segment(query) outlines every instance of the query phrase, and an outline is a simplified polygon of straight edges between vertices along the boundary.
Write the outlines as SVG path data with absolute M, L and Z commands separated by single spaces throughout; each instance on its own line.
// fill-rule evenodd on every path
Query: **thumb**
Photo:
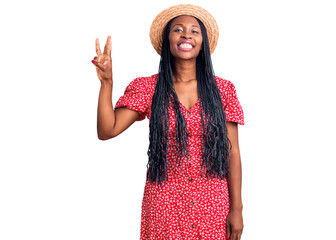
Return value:
M 92 63 L 101 70 L 104 71 L 105 70 L 105 66 L 96 60 L 92 60 Z

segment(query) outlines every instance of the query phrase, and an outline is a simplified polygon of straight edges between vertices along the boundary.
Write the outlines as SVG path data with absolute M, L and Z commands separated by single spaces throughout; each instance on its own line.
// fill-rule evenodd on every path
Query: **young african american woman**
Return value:
M 242 176 L 237 123 L 244 124 L 243 113 L 233 84 L 229 81 L 200 71 L 198 66 L 209 65 L 207 69 L 212 69 L 208 39 L 205 26 L 197 17 L 181 14 L 176 17 L 172 17 L 165 27 L 164 32 L 159 73 L 148 77 L 135 78 L 128 86 L 114 108 L 112 102 L 113 83 L 111 53 L 111 36 L 107 38 L 103 54 L 101 50 L 96 38 L 96 56 L 93 61 L 101 84 L 98 106 L 97 126 L 98 138 L 104 140 L 116 137 L 136 121 L 147 117 L 150 121 L 150 145 L 148 151 L 149 158 L 146 184 L 142 206 L 141 229 L 141 239 L 223 239 L 240 240 L 243 228 L 241 185 Z M 207 176 L 212 173 L 218 173 L 217 178 L 206 178 L 198 176 L 200 171 Z M 222 149 L 217 162 L 208 160 L 216 157 L 215 147 Z M 201 110 L 215 108 L 206 115 Z M 210 79 L 208 83 L 199 79 Z M 216 96 L 220 107 L 216 107 Z M 207 125 L 216 126 L 211 129 Z M 211 117 L 218 114 L 218 118 Z

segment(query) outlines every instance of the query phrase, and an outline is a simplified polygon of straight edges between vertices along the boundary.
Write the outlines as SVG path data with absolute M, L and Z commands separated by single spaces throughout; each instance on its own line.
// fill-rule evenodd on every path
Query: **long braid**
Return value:
M 204 148 L 202 160 L 202 167 L 206 166 L 206 177 L 218 177 L 222 180 L 229 172 L 229 163 L 228 158 L 231 144 L 227 136 L 226 117 L 222 102 L 221 96 L 216 81 L 211 59 L 206 30 L 202 22 L 197 19 L 201 28 L 203 39 L 203 49 L 197 58 L 196 62 L 198 86 L 198 92 L 201 99 L 201 105 L 200 112 L 202 124 L 204 144 Z
M 147 166 L 147 178 L 151 183 L 156 182 L 160 184 L 167 179 L 167 161 L 168 141 L 169 127 L 170 123 L 169 116 L 169 107 L 172 106 L 175 114 L 176 130 L 176 144 L 175 149 L 177 153 L 177 162 L 181 165 L 182 160 L 189 151 L 188 147 L 189 143 L 186 128 L 186 121 L 181 110 L 177 95 L 174 89 L 172 65 L 172 58 L 170 53 L 169 40 L 169 32 L 172 19 L 165 27 L 158 78 L 152 101 L 151 112 L 148 155 L 149 158 Z M 204 150 L 202 160 L 202 168 L 206 167 L 206 177 L 220 177 L 222 180 L 229 172 L 228 161 L 228 157 L 231 144 L 227 136 L 226 119 L 219 90 L 217 86 L 212 65 L 208 41 L 205 28 L 202 22 L 197 19 L 201 27 L 203 42 L 203 49 L 197 58 L 196 62 L 198 89 L 198 93 L 201 99 L 201 104 L 200 111 L 203 133 Z
M 180 110 L 180 107 L 177 95 L 174 89 L 173 76 L 169 43 L 169 33 L 170 25 L 173 19 L 167 24 L 164 32 L 164 36 L 162 46 L 162 50 L 157 83 L 153 97 L 151 109 L 152 113 L 150 121 L 150 131 L 149 138 L 150 142 L 148 152 L 149 160 L 147 166 L 147 178 L 152 182 L 157 182 L 161 184 L 162 181 L 167 180 L 167 157 L 169 124 L 169 107 L 171 103 L 175 112 L 176 130 L 176 142 L 177 160 L 181 165 L 181 161 L 188 151 L 188 140 L 186 132 L 186 122 Z

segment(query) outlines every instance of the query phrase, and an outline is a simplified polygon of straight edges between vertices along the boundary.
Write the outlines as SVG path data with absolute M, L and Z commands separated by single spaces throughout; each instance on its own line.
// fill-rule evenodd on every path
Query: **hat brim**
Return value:
M 161 49 L 162 45 L 164 28 L 170 20 L 176 17 L 183 15 L 187 15 L 195 17 L 199 19 L 204 25 L 206 29 L 209 43 L 210 53 L 211 54 L 213 53 L 217 45 L 219 33 L 218 27 L 216 22 L 212 15 L 207 11 L 201 7 L 189 4 L 181 4 L 179 5 L 172 6 L 164 10 L 156 16 L 152 23 L 150 30 L 150 39 L 153 46 L 157 53 L 161 56 Z

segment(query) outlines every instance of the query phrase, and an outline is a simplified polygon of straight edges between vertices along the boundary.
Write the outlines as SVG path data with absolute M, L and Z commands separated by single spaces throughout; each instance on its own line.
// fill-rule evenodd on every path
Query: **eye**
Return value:
M 196 34 L 200 33 L 196 30 L 192 30 L 192 33 Z
M 178 28 L 173 31 L 175 32 L 182 32 L 182 29 Z

